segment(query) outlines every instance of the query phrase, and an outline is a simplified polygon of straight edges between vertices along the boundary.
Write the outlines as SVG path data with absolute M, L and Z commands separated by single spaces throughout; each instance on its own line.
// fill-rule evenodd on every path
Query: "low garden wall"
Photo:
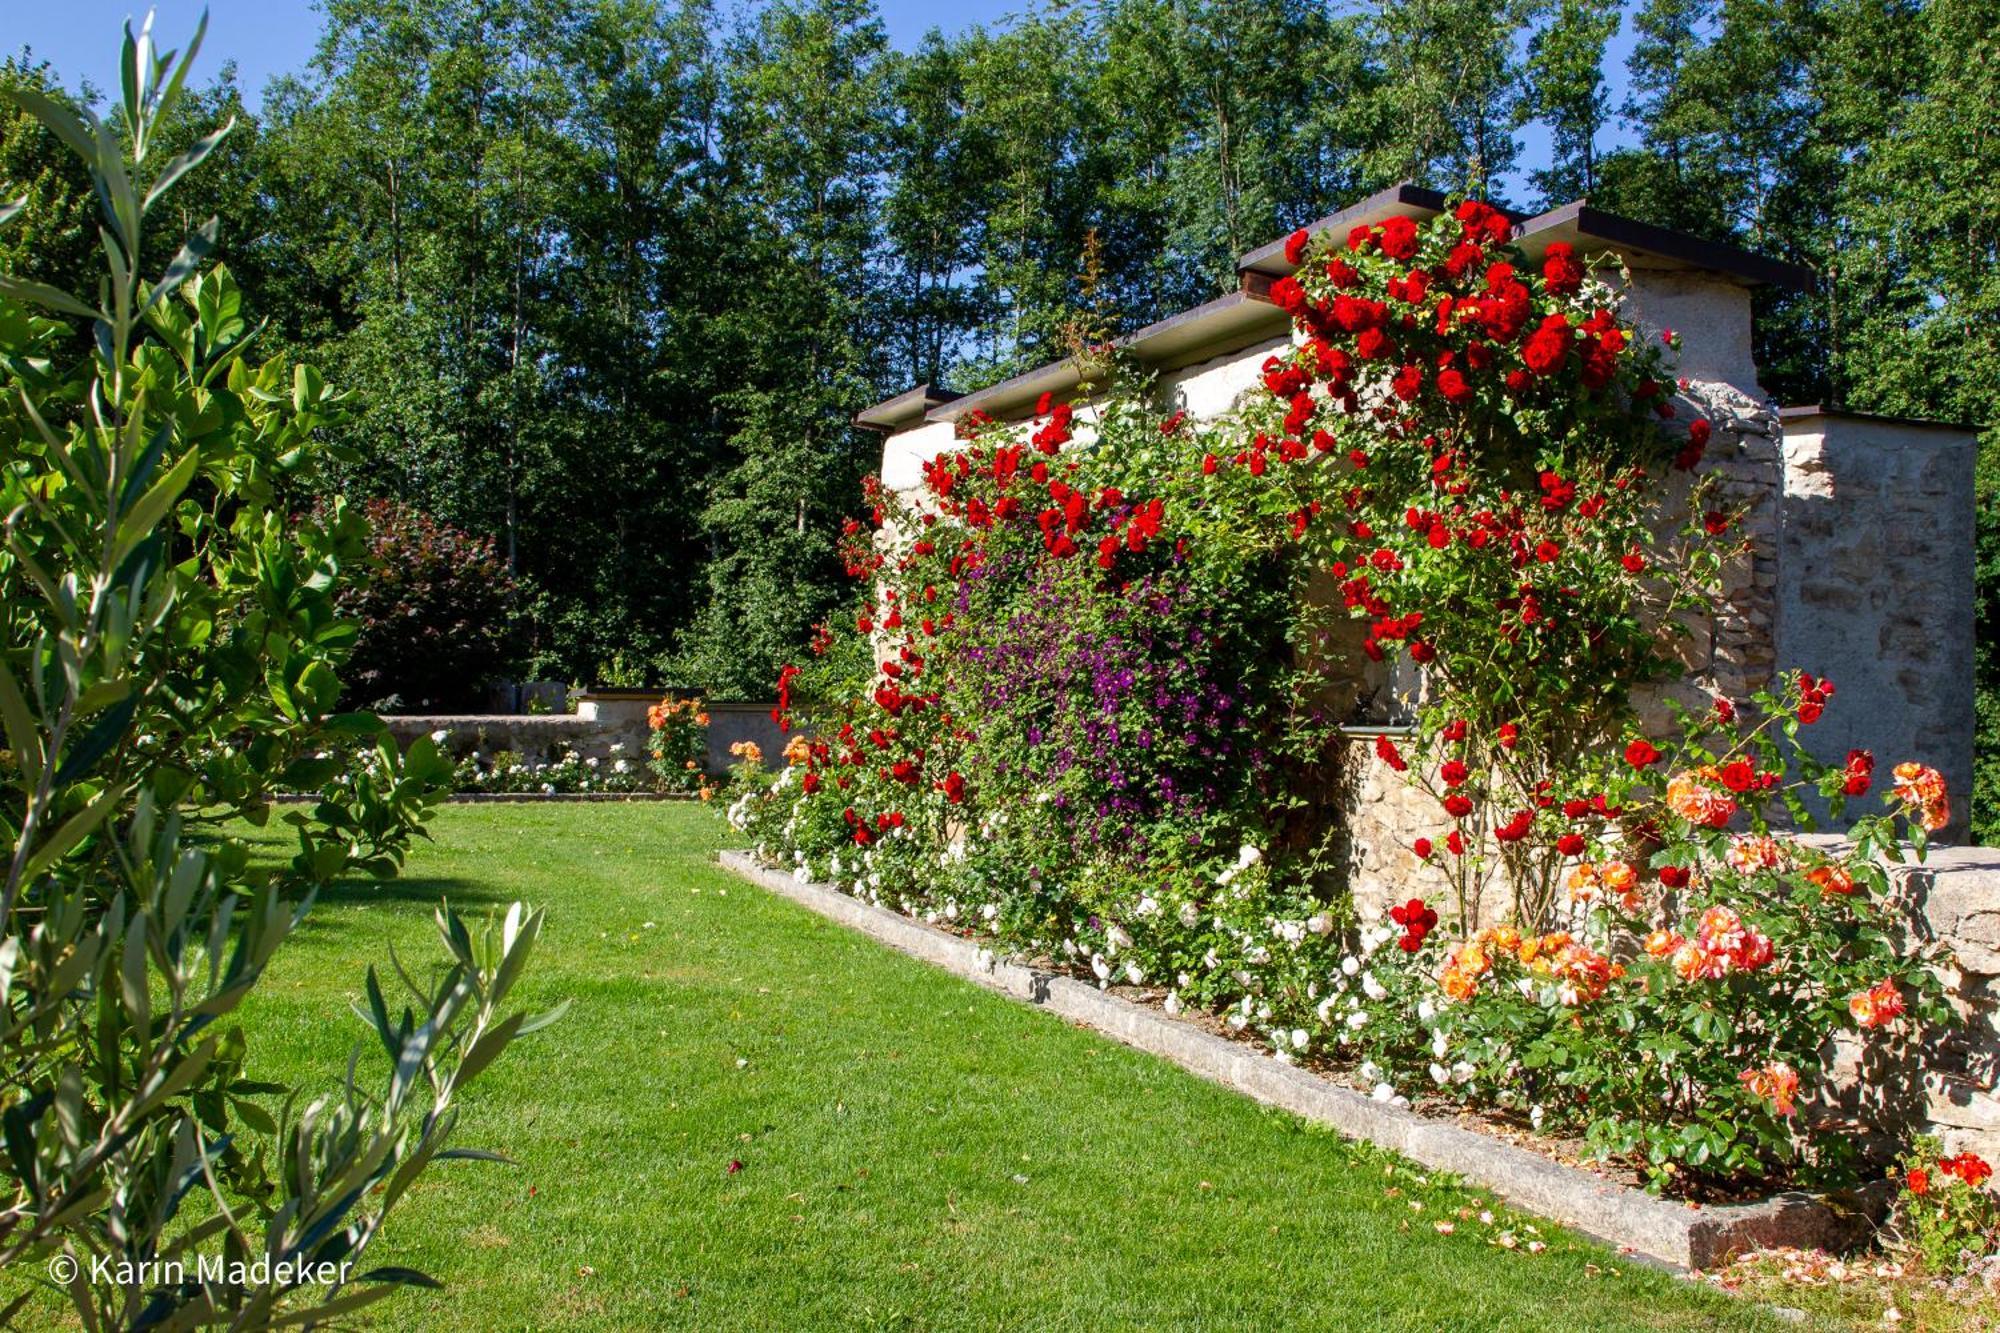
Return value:
M 510 750 L 529 762 L 556 762 L 566 753 L 607 762 L 620 756 L 638 762 L 646 757 L 649 732 L 647 712 L 661 697 L 659 692 L 615 691 L 584 694 L 575 713 L 505 714 L 391 715 L 384 719 L 400 746 L 440 731 L 446 732 L 445 749 L 456 760 L 475 752 L 488 756 Z M 751 701 L 721 701 L 705 705 L 709 715 L 707 772 L 720 774 L 737 762 L 730 746 L 749 740 L 762 748 L 768 766 L 777 764 L 785 739 L 770 717 L 770 704 Z

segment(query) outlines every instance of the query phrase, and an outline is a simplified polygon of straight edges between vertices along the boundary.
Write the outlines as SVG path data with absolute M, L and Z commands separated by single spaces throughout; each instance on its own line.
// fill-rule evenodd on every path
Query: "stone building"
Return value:
M 1972 768 L 1974 432 L 1967 428 L 1850 413 L 1818 405 L 1780 406 L 1761 388 L 1752 352 L 1752 291 L 1761 285 L 1805 286 L 1811 274 L 1762 256 L 1617 217 L 1580 202 L 1516 221 L 1514 243 L 1532 258 L 1560 240 L 1584 256 L 1613 255 L 1630 274 L 1625 314 L 1645 328 L 1681 334 L 1678 370 L 1715 431 L 1703 468 L 1720 473 L 1732 498 L 1744 505 L 1751 556 L 1730 572 L 1720 603 L 1689 640 L 1686 676 L 1667 693 L 1740 697 L 1796 667 L 1833 679 L 1838 704 L 1805 737 L 1820 758 L 1838 763 L 1850 747 L 1871 749 L 1885 765 L 1911 758 L 1940 769 L 1957 798 L 1943 844 L 1964 839 Z M 1956 990 L 1977 1019 L 1968 1048 L 1948 1056 L 1930 1091 L 1933 1120 L 1955 1141 L 1969 1137 L 1990 1155 L 2000 1150 L 2000 1028 L 2000 852 L 1945 846 L 1907 880 L 1930 928 L 1954 943 L 1963 971 Z M 1241 256 L 1238 290 L 1123 337 L 1120 349 L 1159 376 L 1161 388 L 1194 418 L 1220 416 L 1259 386 L 1262 361 L 1291 342 L 1290 319 L 1267 297 L 1272 281 L 1292 271 L 1280 240 Z M 1374 728 L 1357 721 L 1350 731 L 1350 881 L 1360 908 L 1440 888 L 1408 848 L 1416 837 L 1437 832 L 1438 812 L 1373 756 Z M 962 396 L 923 384 L 857 413 L 856 423 L 884 435 L 881 476 L 891 490 L 918 487 L 923 463 L 956 446 L 955 422 L 976 409 L 999 421 L 1025 417 L 1045 391 L 1060 399 L 1078 386 L 1078 368 L 1063 360 Z M 1426 219 L 1446 207 L 1442 195 L 1404 183 L 1309 225 L 1338 234 L 1397 215 Z

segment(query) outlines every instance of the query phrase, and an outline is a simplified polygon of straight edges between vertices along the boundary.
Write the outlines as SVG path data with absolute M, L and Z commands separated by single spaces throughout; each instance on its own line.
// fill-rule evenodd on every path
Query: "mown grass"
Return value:
M 710 811 L 684 806 L 515 806 L 447 808 L 400 882 L 339 887 L 312 916 L 246 1012 L 256 1075 L 315 1087 L 336 1076 L 363 1030 L 348 1009 L 367 965 L 394 945 L 406 960 L 432 957 L 430 909 L 441 894 L 469 912 L 524 896 L 549 910 L 525 999 L 536 1008 L 571 999 L 568 1017 L 517 1046 L 467 1095 L 461 1143 L 504 1152 L 516 1166 L 454 1161 L 435 1168 L 395 1217 L 369 1262 L 419 1267 L 448 1285 L 376 1306 L 375 1323 L 406 1328 L 699 1327 L 1632 1329 L 1761 1325 L 1760 1309 L 1649 1269 L 1548 1227 L 1478 1216 L 1491 1202 L 1202 1082 L 1173 1067 L 929 969 L 729 876 L 710 861 L 724 833 Z

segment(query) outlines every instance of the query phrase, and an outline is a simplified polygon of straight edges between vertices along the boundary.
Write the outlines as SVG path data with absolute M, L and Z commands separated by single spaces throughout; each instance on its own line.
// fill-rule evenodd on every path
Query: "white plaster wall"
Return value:
M 1750 290 L 1716 275 L 1700 272 L 1635 269 L 1623 313 L 1653 336 L 1671 328 L 1683 336 L 1675 373 L 1688 379 L 1732 387 L 1742 398 L 1759 403 L 1764 401 L 1752 350 L 1752 311 Z

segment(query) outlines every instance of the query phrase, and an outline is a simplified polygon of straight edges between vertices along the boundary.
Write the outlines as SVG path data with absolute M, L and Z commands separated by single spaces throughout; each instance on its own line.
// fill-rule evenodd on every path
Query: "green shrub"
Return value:
M 491 540 L 456 529 L 395 500 L 377 499 L 367 503 L 370 577 L 345 585 L 337 597 L 338 612 L 358 628 L 347 674 L 351 697 L 370 707 L 398 713 L 483 712 L 483 686 L 513 666 L 518 656 L 515 624 L 520 592 Z
M 115 126 L 20 87 L 10 96 L 80 157 L 96 184 L 106 268 L 94 302 L 10 275 L 0 277 L 0 385 L 14 412 L 0 422 L 0 722 L 0 835 L 8 856 L 0 902 L 0 1129 L 0 1268 L 53 1276 L 84 1327 L 265 1326 L 349 1312 L 422 1275 L 355 1266 L 391 1209 L 454 1134 L 457 1091 L 529 1025 L 501 1011 L 542 923 L 518 904 L 480 933 L 441 908 L 442 967 L 396 970 L 398 996 L 370 969 L 364 991 L 387 1068 L 356 1062 L 317 1096 L 246 1080 L 246 1035 L 230 1021 L 325 883 L 356 871 L 391 876 L 452 776 L 428 739 L 399 754 L 375 716 L 335 711 L 355 630 L 336 613 L 342 580 L 364 565 L 366 524 L 339 502 L 297 521 L 285 505 L 316 461 L 315 433 L 336 400 L 311 370 L 251 360 L 253 334 L 227 270 L 203 266 L 217 228 L 207 223 L 152 282 L 138 272 L 145 226 L 174 182 L 201 162 L 229 127 L 163 163 L 152 132 L 173 110 L 200 36 L 178 63 L 126 30 L 124 94 Z M 285 811 L 297 848 L 285 865 L 253 865 L 235 823 L 267 824 L 275 791 L 315 791 L 316 802 Z M 16 302 L 89 323 L 94 354 L 70 374 L 53 355 L 73 330 Z

